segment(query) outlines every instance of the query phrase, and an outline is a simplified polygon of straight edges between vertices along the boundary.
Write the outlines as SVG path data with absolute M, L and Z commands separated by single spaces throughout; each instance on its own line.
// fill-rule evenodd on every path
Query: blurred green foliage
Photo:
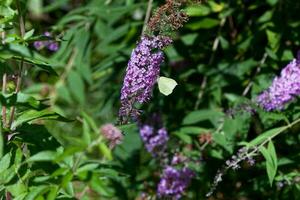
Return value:
M 12 114 L 11 108 L 16 106 L 16 115 L 10 127 L 2 123 L 0 146 L 0 199 L 28 200 L 57 199 L 141 199 L 144 193 L 154 198 L 161 170 L 158 163 L 145 149 L 139 136 L 137 123 L 118 126 L 124 133 L 124 142 L 113 150 L 107 148 L 107 143 L 100 133 L 100 126 L 106 123 L 117 123 L 120 92 L 125 69 L 131 53 L 141 34 L 147 5 L 147 1 L 127 0 L 55 0 L 20 0 L 19 12 L 15 0 L 2 0 L 0 4 L 0 31 L 4 42 L 0 46 L 0 76 L 8 75 L 7 89 L 0 94 L 1 108 L 7 108 L 7 119 Z M 233 153 L 243 145 L 261 146 L 256 165 L 251 167 L 243 162 L 239 171 L 228 171 L 211 199 L 273 199 L 299 199 L 300 190 L 299 177 L 299 127 L 295 122 L 291 129 L 288 124 L 298 119 L 300 108 L 296 102 L 290 104 L 284 111 L 268 113 L 258 108 L 255 114 L 248 113 L 244 105 L 255 106 L 253 101 L 258 94 L 269 86 L 275 75 L 295 56 L 300 44 L 300 2 L 289 0 L 235 0 L 219 1 L 209 0 L 200 4 L 194 4 L 184 8 L 191 19 L 174 36 L 174 43 L 165 50 L 166 60 L 161 69 L 161 75 L 173 78 L 178 84 L 170 96 L 160 94 L 156 85 L 151 101 L 142 107 L 142 118 L 147 119 L 151 113 L 160 113 L 171 138 L 167 146 L 173 154 L 180 153 L 201 162 L 188 164 L 197 174 L 183 199 L 206 199 L 205 195 L 210 189 L 215 173 Z M 59 41 L 59 51 L 35 50 L 33 42 L 48 39 L 42 34 L 46 31 L 50 31 L 54 40 Z M 24 62 L 21 92 L 15 92 L 19 66 Z M 19 14 L 24 16 L 26 33 L 22 36 L 19 30 Z M 203 142 L 200 138 L 205 134 L 211 136 L 212 142 Z M 157 8 L 164 1 L 154 1 L 153 8 Z M 235 117 L 229 117 L 228 110 L 233 110 Z

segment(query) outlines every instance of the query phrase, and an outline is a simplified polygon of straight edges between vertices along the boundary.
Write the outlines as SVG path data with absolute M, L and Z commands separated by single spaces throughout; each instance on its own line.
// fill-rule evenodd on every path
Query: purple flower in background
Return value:
M 143 36 L 137 46 L 133 51 L 126 70 L 126 73 L 121 91 L 121 107 L 119 113 L 119 117 L 127 117 L 131 115 L 136 118 L 137 112 L 135 112 L 134 104 L 139 103 L 141 104 L 145 102 L 150 99 L 153 87 L 159 75 L 160 70 L 160 66 L 164 59 L 164 55 L 161 49 L 170 44 L 173 41 L 168 37 L 157 36 L 155 37 Z
M 299 63 L 300 59 L 298 55 L 298 59 L 295 59 L 286 66 L 281 72 L 280 76 L 275 78 L 273 81 L 271 86 L 265 91 L 257 97 L 257 101 L 259 105 L 267 111 L 278 110 L 283 109 L 285 105 L 286 104 L 294 99 L 295 97 L 300 95 L 300 67 Z
M 167 132 L 165 128 L 161 128 L 157 130 L 152 126 L 148 125 L 142 125 L 140 129 L 140 134 L 143 141 L 148 152 L 152 154 L 152 155 L 156 155 L 159 153 L 163 153 L 166 147 L 167 142 L 169 138 Z
M 186 189 L 190 183 L 192 178 L 195 176 L 194 172 L 190 169 L 186 167 L 185 167 L 181 169 L 180 170 L 170 166 L 167 166 L 164 170 L 160 182 L 159 181 L 157 192 L 159 197 L 168 197 L 174 199 L 180 199 Z
M 184 156 L 180 154 L 175 154 L 172 159 L 171 162 L 172 165 L 176 165 L 184 163 L 186 160 L 187 162 L 187 158 Z
M 116 145 L 121 143 L 123 138 L 123 136 L 120 130 L 112 124 L 106 124 L 102 126 L 101 126 L 100 130 L 102 134 L 110 143 L 110 148 L 114 148 Z
M 50 40 L 40 41 L 35 41 L 33 45 L 34 45 L 34 47 L 38 50 L 40 50 L 46 47 L 49 51 L 53 51 L 54 52 L 58 50 L 59 49 L 59 45 L 58 42 L 51 40 L 50 36 L 51 37 L 52 36 L 50 32 L 44 32 L 43 36 L 49 37 Z
M 58 50 L 59 46 L 57 42 L 51 42 L 51 43 L 47 45 L 48 50 L 53 51 L 54 51 L 54 52 Z
M 51 37 L 51 33 L 47 31 L 46 32 L 45 31 L 43 35 L 49 37 Z
M 33 45 L 34 45 L 34 47 L 38 50 L 42 50 L 40 49 L 44 48 L 44 44 L 43 41 L 35 41 Z

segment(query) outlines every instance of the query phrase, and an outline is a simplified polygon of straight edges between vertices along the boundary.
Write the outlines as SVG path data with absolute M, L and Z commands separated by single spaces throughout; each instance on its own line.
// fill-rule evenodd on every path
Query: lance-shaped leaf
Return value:
M 14 122 L 13 121 L 12 128 L 13 128 L 17 127 L 24 123 L 31 122 L 35 120 L 54 120 L 67 122 L 71 120 L 69 120 L 55 112 L 47 110 L 38 111 L 36 110 L 31 110 L 23 112 Z
M 260 151 L 266 160 L 266 168 L 269 180 L 270 185 L 272 186 L 273 181 L 275 177 L 277 170 L 278 163 L 275 149 L 274 145 L 271 140 L 270 140 L 267 148 L 263 147 L 263 146 L 259 148 Z

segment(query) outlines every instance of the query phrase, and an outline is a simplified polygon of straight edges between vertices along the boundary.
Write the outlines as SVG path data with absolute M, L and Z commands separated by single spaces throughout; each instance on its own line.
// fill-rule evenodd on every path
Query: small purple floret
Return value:
M 50 51 L 54 51 L 54 52 L 58 50 L 59 46 L 57 42 L 52 42 L 48 44 L 47 47 Z
M 287 65 L 281 72 L 280 76 L 275 78 L 273 81 L 271 86 L 265 91 L 257 97 L 257 101 L 260 106 L 267 111 L 278 110 L 282 110 L 286 104 L 295 99 L 295 97 L 300 95 L 300 68 L 299 59 L 295 59 Z
M 43 48 L 44 48 L 45 45 L 44 45 L 43 41 L 35 41 L 34 44 L 33 44 L 36 49 L 39 50 Z
M 130 116 L 136 117 L 137 112 L 135 110 L 134 104 L 137 103 L 143 104 L 150 99 L 153 87 L 159 75 L 161 63 L 164 61 L 164 56 L 161 50 L 163 48 L 170 44 L 172 41 L 169 37 L 157 36 L 155 37 L 143 36 L 137 46 L 133 51 L 126 70 L 126 73 L 121 91 L 121 107 L 119 113 L 119 117 L 126 117 Z
M 159 197 L 168 197 L 174 199 L 180 199 L 188 186 L 190 184 L 191 180 L 195 175 L 195 173 L 190 169 L 186 167 L 185 167 L 181 169 L 180 170 L 170 166 L 168 166 L 163 170 L 163 175 L 158 185 L 158 187 L 157 192 Z

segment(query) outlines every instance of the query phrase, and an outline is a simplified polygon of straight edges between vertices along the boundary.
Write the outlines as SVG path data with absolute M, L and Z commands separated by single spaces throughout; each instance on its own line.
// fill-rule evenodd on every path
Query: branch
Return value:
M 245 89 L 244 90 L 242 94 L 242 96 L 246 96 L 253 84 L 253 80 L 260 71 L 261 70 L 261 66 L 265 63 L 267 57 L 267 53 L 264 53 L 263 57 L 258 65 L 254 74 L 252 78 Z
M 153 0 L 149 0 L 148 3 L 147 9 L 144 21 L 144 23 L 142 31 L 142 34 L 143 36 L 147 28 L 147 26 L 151 13 Z
M 212 49 L 212 53 L 208 63 L 209 66 L 212 65 L 213 61 L 214 61 L 216 52 L 218 48 L 220 40 L 219 38 L 222 29 L 225 24 L 226 20 L 226 18 L 225 18 L 221 20 L 220 25 L 218 31 L 217 37 L 215 39 L 213 43 Z M 197 97 L 197 101 L 196 101 L 194 109 L 197 110 L 201 101 L 204 91 L 205 88 L 207 83 L 207 77 L 204 77 L 199 90 Z

